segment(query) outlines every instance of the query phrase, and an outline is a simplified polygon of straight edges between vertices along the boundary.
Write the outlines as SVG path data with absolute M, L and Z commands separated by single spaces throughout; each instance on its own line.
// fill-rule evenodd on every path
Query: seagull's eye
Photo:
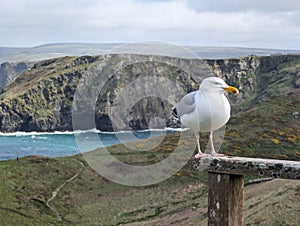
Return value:
M 217 82 L 213 83 L 216 85 L 221 85 Z

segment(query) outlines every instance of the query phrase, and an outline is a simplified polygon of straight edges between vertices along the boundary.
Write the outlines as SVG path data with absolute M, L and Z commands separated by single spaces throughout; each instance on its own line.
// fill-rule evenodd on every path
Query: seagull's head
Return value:
M 232 86 L 227 85 L 225 81 L 220 78 L 216 77 L 211 77 L 204 79 L 200 85 L 200 89 L 208 93 L 224 93 L 224 91 L 232 92 L 233 93 L 238 94 L 239 92 L 240 91 L 236 88 Z

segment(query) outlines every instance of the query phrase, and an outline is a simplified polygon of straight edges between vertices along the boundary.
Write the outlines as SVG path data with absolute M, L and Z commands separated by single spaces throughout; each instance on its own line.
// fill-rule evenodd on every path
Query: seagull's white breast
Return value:
M 230 117 L 230 105 L 224 93 L 207 93 L 203 91 L 199 90 L 197 94 L 194 97 L 195 110 L 193 112 L 181 116 L 181 123 L 185 126 L 189 128 L 194 131 L 206 132 L 210 132 L 216 130 L 220 128 L 226 124 Z

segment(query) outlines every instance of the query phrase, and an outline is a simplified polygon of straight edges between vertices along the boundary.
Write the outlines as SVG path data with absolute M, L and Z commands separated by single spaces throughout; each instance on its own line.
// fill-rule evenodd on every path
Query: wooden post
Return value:
M 209 172 L 209 181 L 208 204 L 208 226 L 231 226 L 229 225 L 237 226 L 242 226 L 243 224 L 242 210 L 243 206 L 243 189 L 244 179 L 242 175 L 225 174 L 219 173 Z
M 207 158 L 195 159 L 191 162 L 195 169 L 206 170 L 209 174 L 208 208 L 208 226 L 239 226 L 243 225 L 243 215 L 242 217 L 243 199 L 244 175 L 248 175 L 264 177 L 269 177 L 285 179 L 300 180 L 300 161 L 290 161 L 270 159 L 246 158 L 240 157 L 205 157 Z

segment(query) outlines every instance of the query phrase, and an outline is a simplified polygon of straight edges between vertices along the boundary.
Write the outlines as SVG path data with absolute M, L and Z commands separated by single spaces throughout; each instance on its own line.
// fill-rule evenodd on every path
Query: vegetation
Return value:
M 230 119 L 230 123 L 228 124 L 222 148 L 226 154 L 231 155 L 254 157 L 259 157 L 280 159 L 287 160 L 300 160 L 300 154 L 299 150 L 300 144 L 300 135 L 299 120 L 297 117 L 293 117 L 293 113 L 299 109 L 300 104 L 300 100 L 298 96 L 294 94 L 286 95 L 274 96 L 268 99 L 263 100 L 259 105 L 245 112 L 237 114 Z
M 17 160 L 4 161 L 0 162 L 0 177 L 2 182 L 0 186 L 1 197 L 0 212 L 0 222 L 4 225 L 144 225 L 180 225 L 184 224 L 195 225 L 206 225 L 207 205 L 207 173 L 193 170 L 190 163 L 170 178 L 161 183 L 143 187 L 132 187 L 116 184 L 102 177 L 91 168 L 80 155 L 71 157 L 57 158 L 48 158 L 36 156 L 27 157 Z M 299 221 L 299 212 L 300 185 L 298 181 L 276 180 L 262 184 L 247 186 L 245 193 L 245 205 L 244 212 L 246 225 L 254 225 L 260 223 L 267 225 L 296 225 Z M 133 164 L 151 164 L 167 157 L 171 147 L 176 145 L 179 134 L 171 134 L 166 136 L 164 142 L 158 147 L 143 154 L 137 155 L 123 145 L 114 145 L 107 149 L 115 156 L 125 162 Z M 64 185 L 53 200 L 49 201 L 54 193 L 63 183 Z M 142 147 L 146 143 L 141 141 L 135 145 Z M 72 180 L 69 179 L 78 173 L 77 177 Z M 100 148 L 94 152 L 101 152 Z M 82 171 L 82 162 L 84 166 Z
M 19 159 L 0 162 L 0 225 L 171 225 L 206 225 L 207 205 L 207 173 L 196 171 L 188 164 L 166 181 L 154 185 L 142 187 L 132 187 L 116 184 L 99 175 L 90 167 L 82 156 L 51 158 L 32 156 Z M 299 84 L 299 56 L 260 57 L 260 66 L 254 70 L 244 70 L 244 76 L 241 81 L 237 75 L 232 81 L 237 85 L 240 81 L 243 86 L 242 95 L 252 94 L 242 100 L 234 99 L 234 113 L 227 126 L 220 152 L 228 155 L 271 158 L 300 161 L 300 135 L 299 116 L 293 113 L 299 112 L 300 101 Z M 29 74 L 24 74 L 4 90 L 0 97 L 2 107 L 18 106 L 22 114 L 36 114 L 48 120 L 52 120 L 53 109 L 59 106 L 71 107 L 72 101 L 72 90 L 76 88 L 74 79 L 80 79 L 80 74 L 90 63 L 81 63 L 88 58 L 65 57 L 65 58 L 41 62 Z M 264 183 L 247 186 L 245 193 L 244 220 L 246 225 L 297 225 L 300 221 L 299 213 L 300 187 L 299 181 L 275 180 Z M 178 144 L 180 133 L 174 133 L 166 136 L 159 146 L 151 150 L 143 152 L 135 151 L 121 144 L 108 147 L 109 152 L 122 161 L 137 165 L 149 165 L 167 158 Z M 147 149 L 157 138 L 131 143 L 138 149 Z M 236 71 L 220 70 L 222 76 L 230 78 Z M 201 139 L 202 148 L 207 144 L 208 134 L 202 134 Z M 213 71 L 223 67 L 220 59 L 218 66 L 210 66 Z M 183 79 L 175 73 L 171 74 L 175 79 Z M 91 155 L 99 153 L 103 149 L 96 149 Z M 194 142 L 194 136 L 184 142 Z M 126 72 L 130 73 L 132 68 L 128 67 Z M 109 88 L 106 93 L 114 93 Z

